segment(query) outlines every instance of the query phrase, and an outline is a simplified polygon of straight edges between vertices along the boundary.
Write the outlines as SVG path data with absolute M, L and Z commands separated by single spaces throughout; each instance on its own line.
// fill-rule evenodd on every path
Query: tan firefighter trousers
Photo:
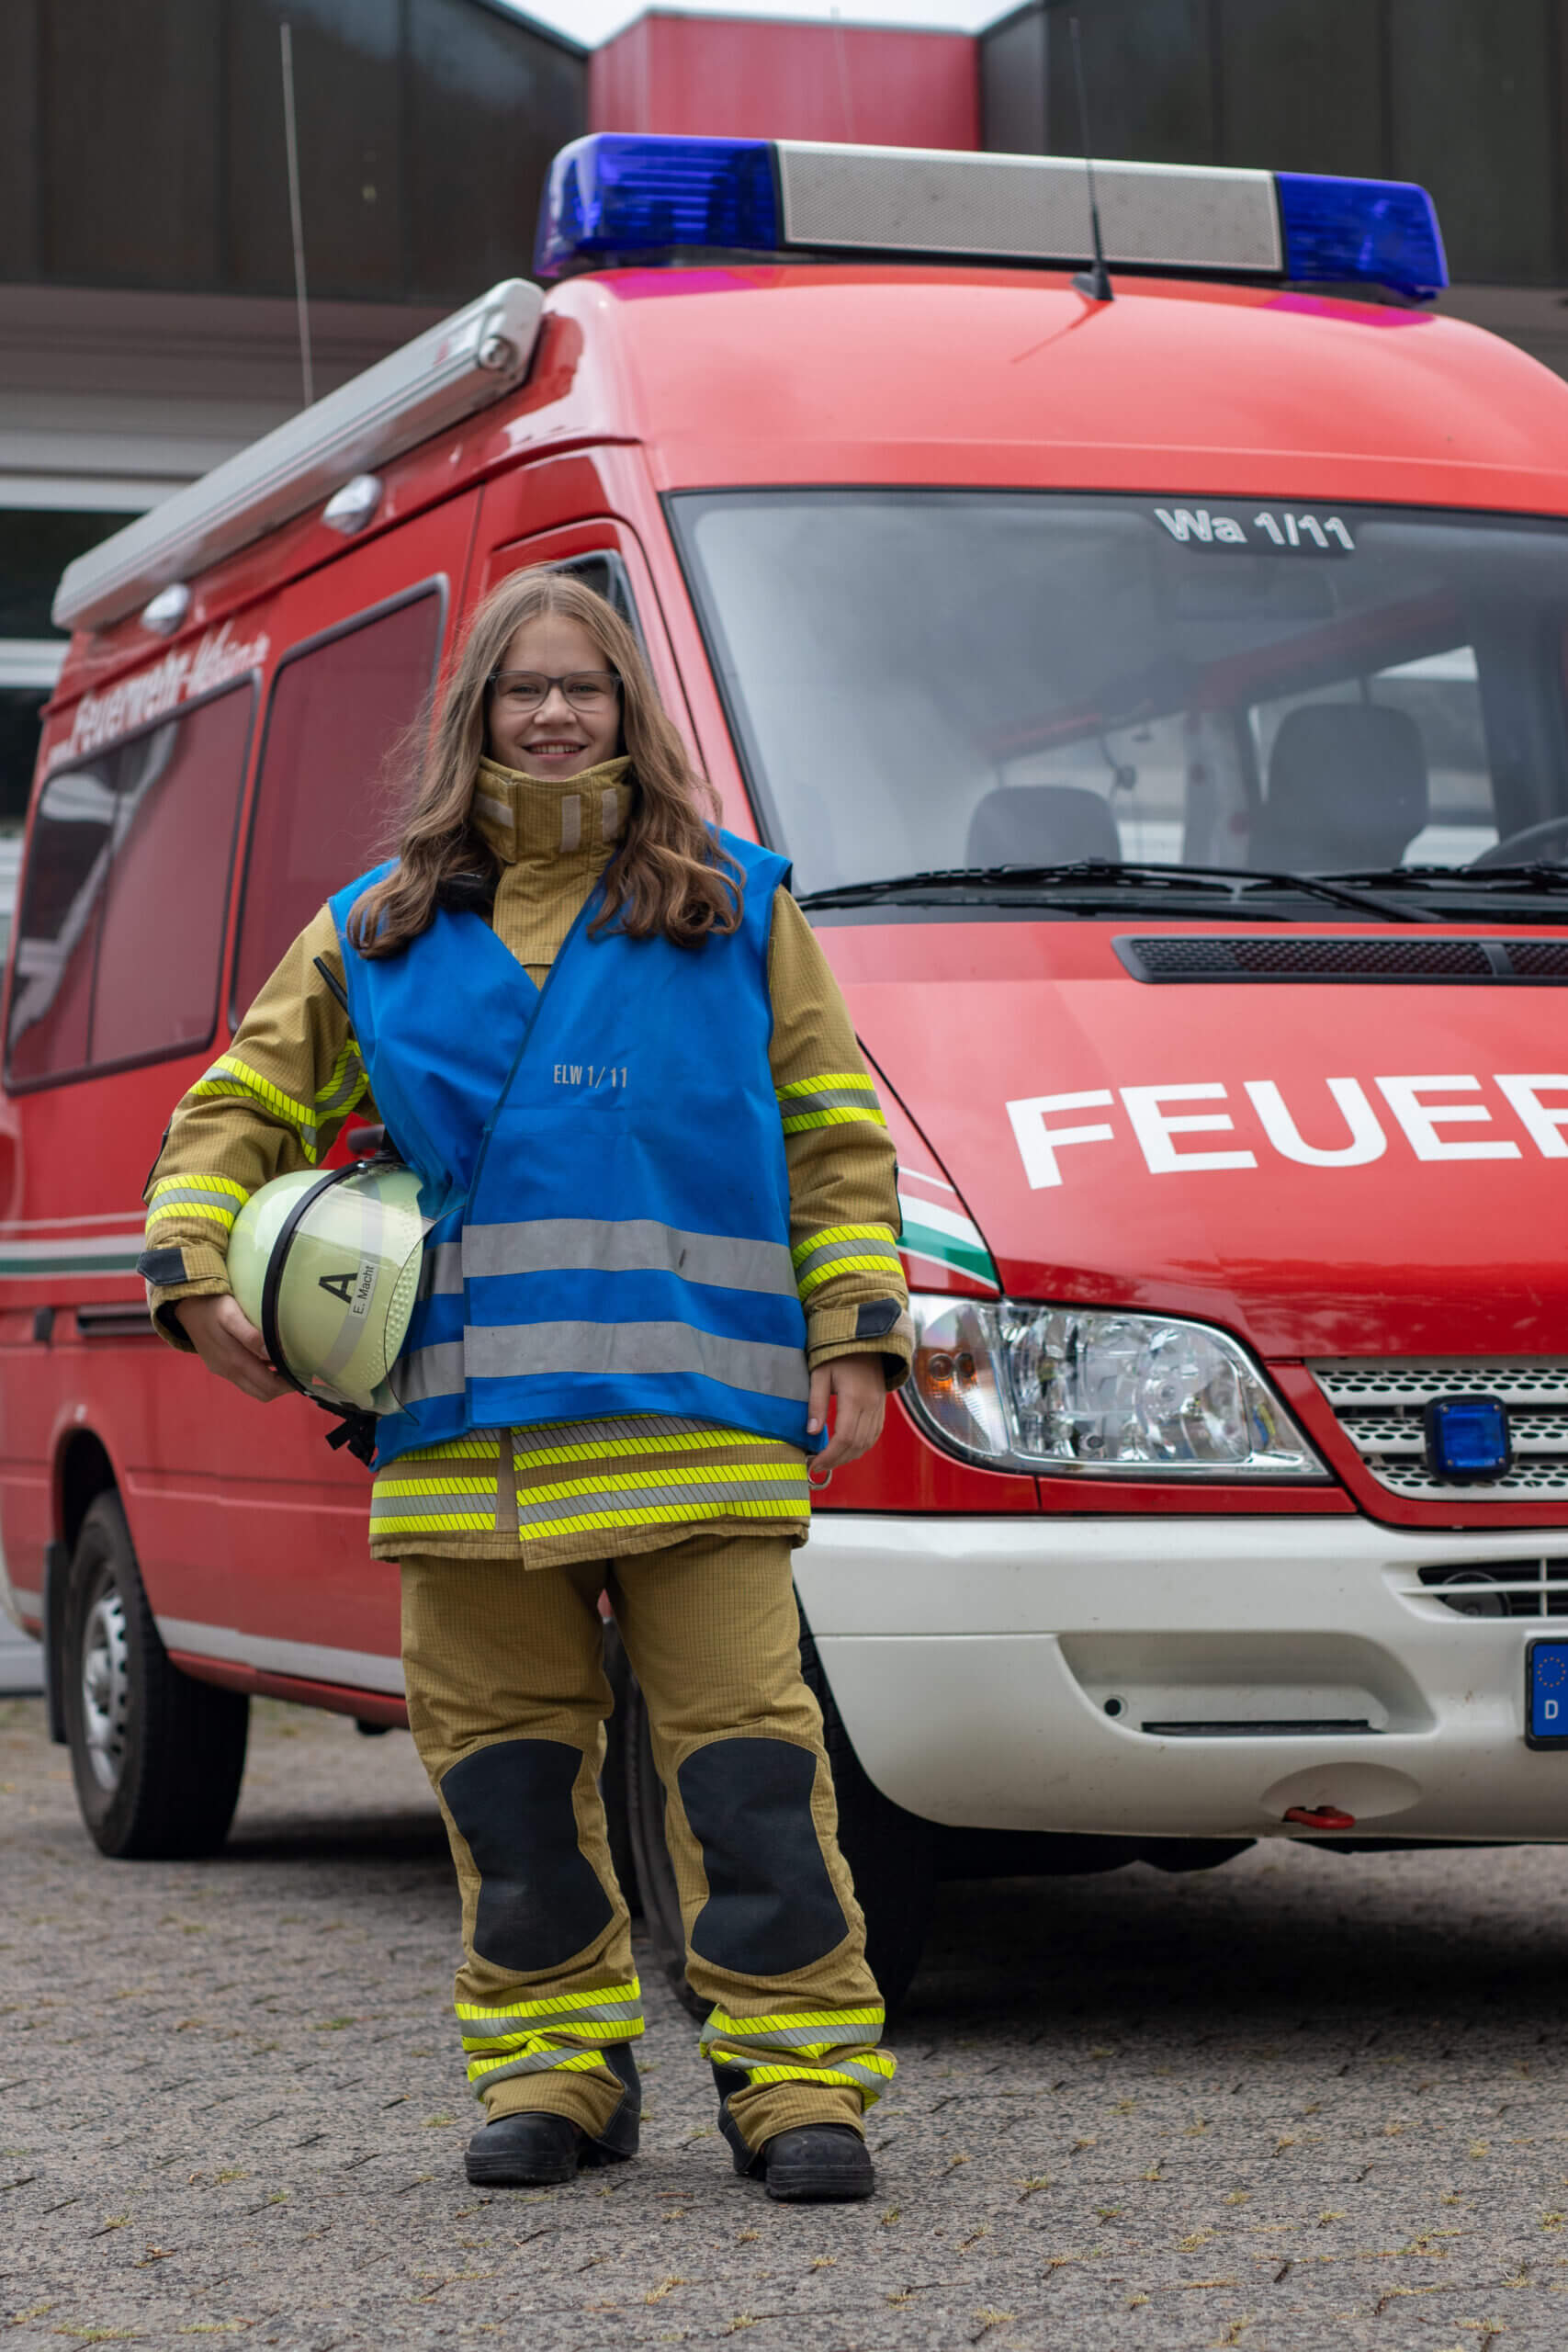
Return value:
M 688 1980 L 712 2009 L 701 2041 L 733 2122 L 750 2149 L 800 2123 L 860 2121 L 894 2071 L 879 2045 L 884 2009 L 865 1961 L 863 1923 L 838 1844 L 836 1811 L 818 1707 L 801 1679 L 789 1544 L 783 1538 L 701 1536 L 615 1561 L 525 1570 L 514 1561 L 406 1557 L 402 1561 L 403 1654 L 411 1728 L 445 1815 L 462 1894 L 464 1951 L 455 1999 L 470 2081 L 490 2119 L 525 2109 L 565 2113 L 593 2138 L 604 2132 L 626 2088 L 602 2053 L 644 2030 L 626 1904 L 614 1874 L 598 1785 L 611 1693 L 604 1670 L 599 1595 L 604 1588 L 647 1703 L 687 1944 Z

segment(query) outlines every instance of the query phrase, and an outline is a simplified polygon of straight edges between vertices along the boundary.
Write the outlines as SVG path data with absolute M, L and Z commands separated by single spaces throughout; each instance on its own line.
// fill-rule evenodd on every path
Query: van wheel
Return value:
M 838 1804 L 840 1839 L 867 1924 L 867 1959 L 889 2009 L 902 2000 L 918 1967 L 927 1931 L 935 1880 L 933 1826 L 885 1798 L 865 1774 L 845 1732 L 813 1641 L 803 1622 L 800 1652 L 803 1676 L 822 1711 L 825 1738 Z M 702 2018 L 707 2007 L 693 1992 L 686 1979 L 684 1935 L 674 1874 L 665 1838 L 663 1789 L 654 1765 L 647 1707 L 638 1685 L 628 1670 L 621 1708 L 627 1826 L 645 1924 L 656 1963 L 690 2015 Z
M 118 1859 L 188 1858 L 217 1851 L 228 1834 L 243 1778 L 248 1729 L 248 1697 L 194 1680 L 171 1665 L 148 1606 L 119 1498 L 113 1491 L 100 1494 L 87 1510 L 71 1564 L 65 1604 L 62 1675 L 66 1731 L 79 1806 L 88 1832 L 102 1853 Z

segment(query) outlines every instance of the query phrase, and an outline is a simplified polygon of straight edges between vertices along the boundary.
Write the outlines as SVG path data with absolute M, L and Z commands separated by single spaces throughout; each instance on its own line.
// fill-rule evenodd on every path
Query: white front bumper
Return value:
M 1370 1837 L 1509 1840 L 1568 1839 L 1568 1753 L 1531 1751 L 1524 1743 L 1525 1656 L 1531 1638 L 1568 1634 L 1568 1617 L 1467 1618 L 1420 1589 L 1416 1570 L 1428 1566 L 1527 1575 L 1542 1557 L 1568 1559 L 1568 1529 L 1455 1533 L 1392 1530 L 1352 1516 L 1158 1519 L 870 1517 L 821 1511 L 796 1565 L 796 1585 L 847 1732 L 869 1776 L 891 1799 L 934 1821 L 966 1826 L 1190 1838 L 1295 1834 L 1282 1819 L 1290 1806 L 1340 1808 Z M 1143 1731 L 1142 1724 L 1359 1721 L 1368 1730 L 1172 1736 Z

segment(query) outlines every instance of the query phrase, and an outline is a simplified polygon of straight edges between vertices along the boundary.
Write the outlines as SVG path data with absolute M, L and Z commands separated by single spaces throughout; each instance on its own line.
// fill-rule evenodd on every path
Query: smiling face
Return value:
M 621 709 L 618 690 L 572 702 L 559 684 L 552 685 L 542 701 L 530 701 L 515 682 L 531 673 L 567 679 L 605 674 L 611 667 L 604 649 L 588 628 L 563 616 L 545 614 L 522 624 L 512 635 L 498 667 L 499 684 L 490 686 L 487 701 L 487 750 L 500 764 L 544 780 L 568 779 L 615 756 L 619 741 Z

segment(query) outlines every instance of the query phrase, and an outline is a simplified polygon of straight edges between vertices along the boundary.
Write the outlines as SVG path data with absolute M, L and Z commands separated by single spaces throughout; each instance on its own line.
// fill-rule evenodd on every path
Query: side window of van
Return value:
M 249 683 L 231 687 L 78 766 L 51 775 L 39 801 L 26 864 L 6 1042 L 6 1078 L 14 1089 L 206 1047 L 214 1033 L 233 841 L 254 698 Z
M 417 714 L 432 683 L 444 617 L 444 595 L 435 585 L 285 658 L 273 684 L 244 878 L 233 1001 L 238 1020 L 294 939 L 329 896 L 375 860 L 392 812 L 383 772 L 389 752 Z

